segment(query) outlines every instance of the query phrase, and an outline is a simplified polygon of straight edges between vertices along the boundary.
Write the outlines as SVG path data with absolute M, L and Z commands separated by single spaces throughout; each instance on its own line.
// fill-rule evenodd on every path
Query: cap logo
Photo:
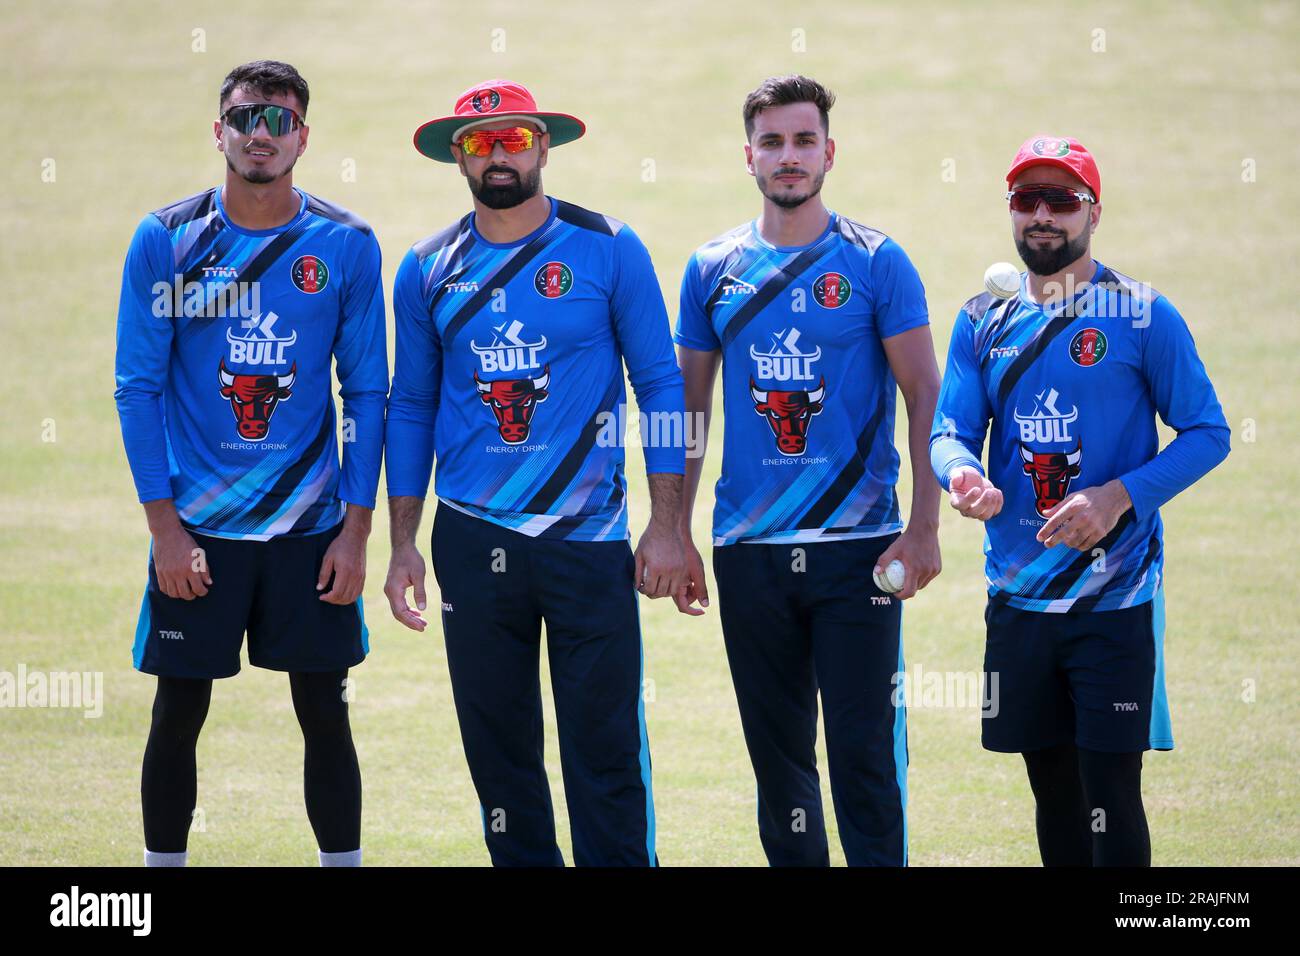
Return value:
M 1071 151 L 1067 139 L 1041 138 L 1034 141 L 1031 145 L 1032 152 L 1039 156 L 1054 158 L 1064 157 Z
M 471 100 L 471 104 L 474 110 L 479 113 L 491 112 L 497 108 L 500 104 L 501 98 L 495 89 L 489 89 L 476 92 Z

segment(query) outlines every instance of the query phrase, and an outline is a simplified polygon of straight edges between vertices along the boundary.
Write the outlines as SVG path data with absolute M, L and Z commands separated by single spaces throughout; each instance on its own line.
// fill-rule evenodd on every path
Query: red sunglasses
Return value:
M 1060 214 L 1078 212 L 1083 202 L 1095 203 L 1095 198 L 1090 194 L 1073 190 L 1066 187 L 1043 185 L 1031 185 L 1010 190 L 1006 196 L 1012 211 L 1023 213 L 1034 213 L 1039 202 L 1046 202 L 1051 212 Z
M 478 157 L 490 155 L 496 143 L 500 142 L 508 154 L 516 154 L 531 149 L 534 143 L 534 132 L 530 129 L 522 127 L 511 127 L 503 129 L 480 129 L 467 132 L 461 139 L 459 144 L 466 155 Z

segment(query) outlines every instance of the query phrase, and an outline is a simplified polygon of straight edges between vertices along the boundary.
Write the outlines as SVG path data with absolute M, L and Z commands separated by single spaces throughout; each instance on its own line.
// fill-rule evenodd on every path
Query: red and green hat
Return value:
M 1014 159 L 1006 177 L 1008 186 L 1012 185 L 1019 174 L 1025 169 L 1040 165 L 1056 166 L 1070 172 L 1088 186 L 1097 200 L 1101 198 L 1099 169 L 1091 153 L 1076 139 L 1041 135 L 1030 137 L 1022 144 Z
M 527 120 L 536 124 L 541 130 L 550 134 L 550 146 L 557 146 L 580 138 L 585 132 L 585 124 L 570 114 L 539 111 L 533 96 L 523 85 L 497 78 L 473 86 L 458 97 L 452 115 L 432 120 L 419 127 L 414 136 L 414 145 L 419 152 L 436 161 L 452 163 L 456 160 L 449 147 L 467 131 L 476 126 L 508 119 Z

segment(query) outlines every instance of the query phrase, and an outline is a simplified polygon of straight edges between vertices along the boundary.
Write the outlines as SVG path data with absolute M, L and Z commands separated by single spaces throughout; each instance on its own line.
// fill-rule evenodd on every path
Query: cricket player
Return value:
M 636 595 L 671 596 L 684 608 L 687 587 L 679 520 L 684 457 L 681 376 L 674 359 L 666 310 L 646 247 L 622 221 L 546 196 L 540 178 L 551 148 L 580 138 L 586 127 L 572 115 L 540 111 L 526 87 L 493 79 L 461 93 L 452 115 L 426 122 L 415 134 L 415 147 L 430 159 L 459 166 L 473 197 L 473 212 L 413 246 L 395 279 L 396 361 L 386 432 L 393 553 L 385 590 L 396 618 L 410 629 L 425 630 L 425 565 L 414 542 L 433 464 L 437 460 L 432 548 L 451 682 L 466 755 L 480 804 L 487 847 L 494 865 L 562 865 L 544 762 L 539 666 L 541 624 L 544 620 L 575 862 L 579 865 L 656 865 L 655 828 L 648 743 L 641 692 L 642 650 Z M 624 362 L 642 415 L 677 425 L 660 442 L 642 428 L 652 514 L 634 556 L 630 550 L 620 422 L 625 421 Z
M 346 673 L 368 653 L 360 595 L 382 451 L 387 365 L 379 246 L 370 228 L 351 213 L 293 187 L 292 169 L 308 145 L 308 84 L 291 65 L 258 60 L 233 69 L 222 84 L 213 136 L 227 166 L 225 183 L 145 215 L 127 252 L 118 317 L 115 394 L 126 453 L 152 538 L 148 579 L 134 645 L 135 668 L 159 677 L 141 786 L 147 865 L 184 865 L 196 790 L 195 746 L 208 708 L 213 680 L 238 673 L 244 633 L 252 665 L 288 672 L 292 698 L 305 741 L 304 796 L 323 865 L 360 865 L 361 780 L 348 722 Z M 343 400 L 343 448 L 340 468 L 330 362 L 335 362 Z
M 1143 751 L 1174 748 L 1163 675 L 1163 540 L 1159 508 L 1221 462 L 1229 451 L 1229 427 L 1186 324 L 1168 298 L 1091 258 L 1090 241 L 1101 217 L 1101 179 L 1094 157 L 1076 139 L 1037 135 L 1021 145 L 1006 176 L 1013 239 L 1026 268 L 1018 294 L 1002 301 L 985 292 L 965 302 L 956 319 L 930 445 L 933 470 L 960 514 L 986 522 L 986 688 L 998 696 L 982 724 L 984 748 L 1023 755 L 1036 802 L 1036 829 L 1042 860 L 1047 866 L 1149 866 L 1150 841 L 1140 788 Z M 1157 414 L 1178 436 L 1159 451 L 1155 419 Z M 980 461 L 991 421 L 987 471 Z
M 760 216 L 703 245 L 691 256 L 683 276 L 676 334 L 689 414 L 708 416 L 719 361 L 723 370 L 724 450 L 713 515 L 713 557 L 726 650 L 757 785 L 759 837 L 771 865 L 829 865 L 829 853 L 814 751 L 820 690 L 835 814 L 849 865 L 905 865 L 907 755 L 904 707 L 893 704 L 903 660 L 900 602 L 913 596 L 941 571 L 937 533 L 940 490 L 928 472 L 928 435 L 939 384 L 922 281 L 902 248 L 885 234 L 826 209 L 820 191 L 836 156 L 827 121 L 835 97 L 819 83 L 802 75 L 767 79 L 747 97 L 743 109 L 746 164 L 763 197 Z M 893 443 L 896 387 L 904 393 L 914 485 L 909 522 L 904 531 L 894 489 L 900 461 Z M 689 599 L 709 604 L 700 554 L 688 543 Z M 872 575 L 897 558 L 905 564 L 905 586 L 895 594 L 878 589 Z M 689 459 L 682 535 L 690 542 L 690 514 L 702 465 Z

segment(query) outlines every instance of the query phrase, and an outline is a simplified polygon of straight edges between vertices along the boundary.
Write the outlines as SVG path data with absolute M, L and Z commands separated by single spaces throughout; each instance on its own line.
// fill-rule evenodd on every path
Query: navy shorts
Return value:
M 342 528 L 342 523 L 327 531 L 307 536 L 279 537 L 267 541 L 233 540 L 191 532 L 198 547 L 203 549 L 213 582 L 206 595 L 189 601 L 169 597 L 160 591 L 151 550 L 148 569 L 148 583 L 142 604 L 133 650 L 134 666 L 142 672 L 160 676 L 215 679 L 233 676 L 240 671 L 240 649 L 247 631 L 249 662 L 257 667 L 288 672 L 340 671 L 362 662 L 369 650 L 361 600 L 345 606 L 322 602 L 316 584 L 326 550 Z
M 1003 602 L 990 601 L 986 608 L 985 697 L 981 740 L 986 750 L 1011 753 L 1033 751 L 1072 742 L 1082 749 L 1116 753 L 1174 749 L 1163 671 L 1163 591 L 1158 591 L 1154 600 L 1128 608 L 1103 612 L 1053 613 L 1019 610 Z

